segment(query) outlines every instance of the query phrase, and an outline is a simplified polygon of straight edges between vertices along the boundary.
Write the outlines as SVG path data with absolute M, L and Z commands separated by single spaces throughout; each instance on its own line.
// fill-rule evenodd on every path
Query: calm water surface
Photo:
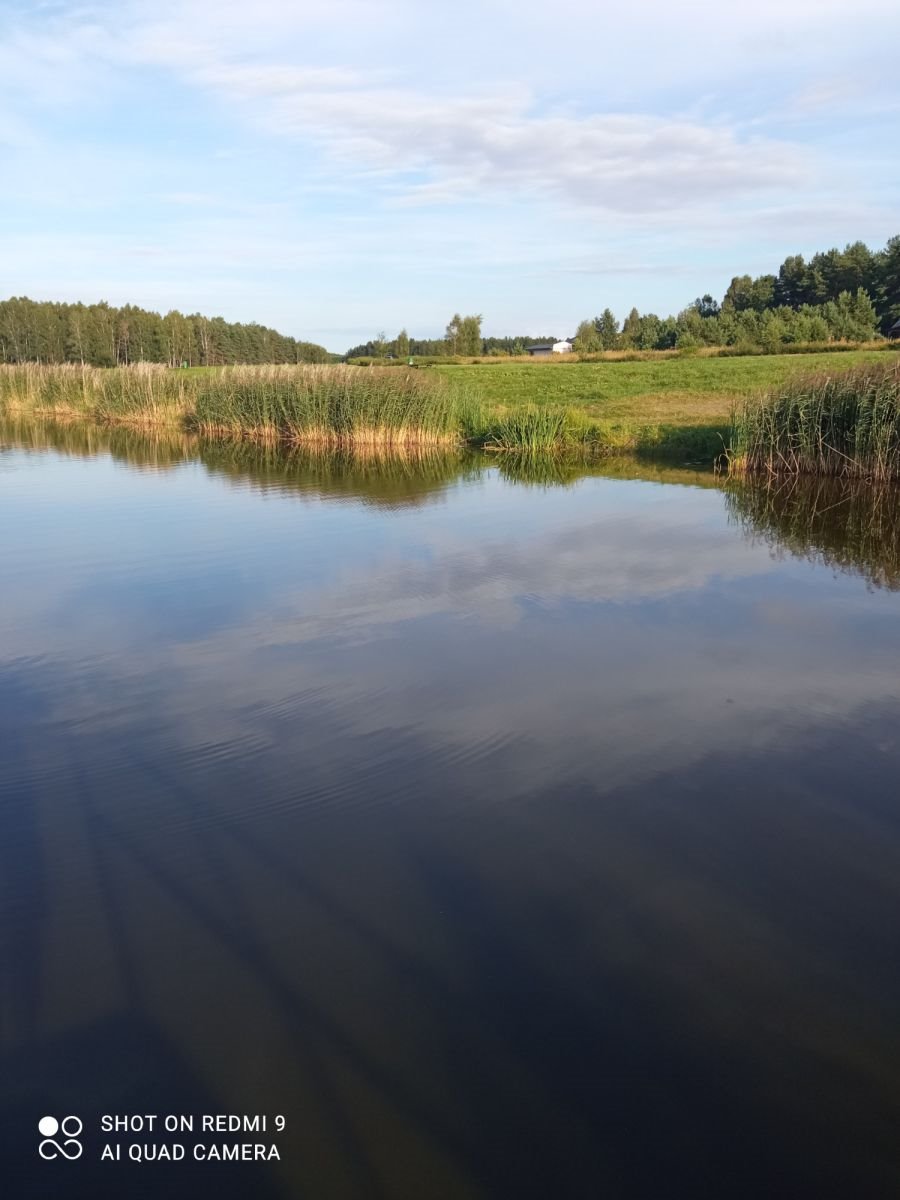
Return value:
M 0 454 L 0 813 L 2 1131 L 6 1196 L 116 1197 L 507 1198 L 892 1197 L 900 1190 L 900 591 L 900 522 L 895 495 L 722 490 L 711 476 L 609 467 L 612 475 L 462 461 L 388 464 L 295 458 L 101 436 L 7 432 Z M 276 1141 L 282 1158 L 269 1164 L 101 1163 L 101 1114 L 260 1113 L 287 1119 Z M 78 1163 L 39 1161 L 36 1122 L 46 1112 L 83 1118 L 85 1151 Z

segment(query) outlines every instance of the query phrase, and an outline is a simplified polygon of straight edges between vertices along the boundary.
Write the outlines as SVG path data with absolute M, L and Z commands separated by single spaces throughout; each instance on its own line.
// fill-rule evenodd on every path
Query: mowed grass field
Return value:
M 573 362 L 545 360 L 526 363 L 487 362 L 471 365 L 438 365 L 428 368 L 470 388 L 488 410 L 507 411 L 521 405 L 564 407 L 578 412 L 588 422 L 602 424 L 728 427 L 734 402 L 777 386 L 795 373 L 838 372 L 866 362 L 883 362 L 891 350 L 712 358 L 698 357 L 674 357 L 652 361 Z

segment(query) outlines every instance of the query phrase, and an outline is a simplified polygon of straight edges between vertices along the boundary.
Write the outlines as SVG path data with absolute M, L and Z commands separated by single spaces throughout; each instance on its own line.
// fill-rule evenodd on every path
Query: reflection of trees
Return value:
M 900 489 L 889 485 L 874 486 L 860 481 L 793 477 L 730 482 L 725 490 L 729 515 L 751 537 L 760 538 L 775 551 L 784 551 L 843 572 L 863 575 L 871 585 L 900 591 Z

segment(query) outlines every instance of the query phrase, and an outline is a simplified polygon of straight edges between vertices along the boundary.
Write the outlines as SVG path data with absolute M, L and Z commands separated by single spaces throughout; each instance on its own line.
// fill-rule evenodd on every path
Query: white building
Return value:
M 573 348 L 572 341 L 564 339 L 553 343 L 539 344 L 525 347 L 526 351 L 531 357 L 544 357 L 554 353 L 558 354 L 571 352 Z

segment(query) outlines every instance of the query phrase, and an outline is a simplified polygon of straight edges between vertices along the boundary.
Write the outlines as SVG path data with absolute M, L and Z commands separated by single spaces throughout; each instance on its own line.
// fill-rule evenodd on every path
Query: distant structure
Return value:
M 553 343 L 539 344 L 525 347 L 526 352 L 532 357 L 547 357 L 554 353 L 558 354 L 571 352 L 573 348 L 572 340 L 564 339 Z
M 898 319 L 892 327 L 888 330 L 887 335 L 890 339 L 900 339 L 900 319 Z

